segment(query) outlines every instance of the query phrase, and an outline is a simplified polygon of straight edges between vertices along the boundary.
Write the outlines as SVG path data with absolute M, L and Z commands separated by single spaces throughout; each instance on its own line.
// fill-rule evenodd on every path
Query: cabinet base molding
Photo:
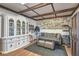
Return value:
M 6 54 L 12 52 L 16 50 L 25 48 L 35 43 L 36 43 L 36 39 L 34 42 L 30 43 L 30 42 L 27 44 L 17 48 L 7 51 L 0 51 L 1 54 Z
M 19 49 L 24 48 L 29 46 L 29 43 L 25 45 L 14 49 L 7 51 L 0 51 L 1 54 L 6 54 L 14 51 Z

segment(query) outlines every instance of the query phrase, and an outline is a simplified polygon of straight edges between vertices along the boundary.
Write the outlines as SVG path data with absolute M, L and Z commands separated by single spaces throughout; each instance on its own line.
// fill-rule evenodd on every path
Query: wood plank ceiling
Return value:
M 54 18 L 67 17 L 71 16 L 79 6 L 79 4 L 77 3 L 27 3 L 23 4 L 19 3 L 0 3 L 0 7 L 8 10 L 19 14 L 32 19 L 37 20 L 51 19 Z

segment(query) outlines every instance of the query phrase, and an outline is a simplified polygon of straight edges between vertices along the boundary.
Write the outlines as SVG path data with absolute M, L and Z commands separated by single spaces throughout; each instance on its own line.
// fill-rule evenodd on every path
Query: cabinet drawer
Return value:
M 26 39 L 24 38 L 21 39 L 23 45 L 24 44 L 26 43 Z
M 7 47 L 6 45 L 7 51 L 9 50 L 13 50 L 12 49 L 16 48 L 16 46 L 14 42 L 7 42 Z
M 21 44 L 21 40 L 17 40 L 16 45 L 17 43 L 17 47 L 21 46 L 22 42 Z

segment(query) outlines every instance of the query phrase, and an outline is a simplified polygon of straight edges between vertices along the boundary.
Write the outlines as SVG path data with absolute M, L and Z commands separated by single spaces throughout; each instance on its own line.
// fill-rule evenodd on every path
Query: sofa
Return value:
M 54 49 L 55 45 L 55 41 L 56 42 L 61 45 L 61 35 L 58 33 L 40 33 L 40 34 L 37 41 L 37 45 L 48 48 L 53 49 Z

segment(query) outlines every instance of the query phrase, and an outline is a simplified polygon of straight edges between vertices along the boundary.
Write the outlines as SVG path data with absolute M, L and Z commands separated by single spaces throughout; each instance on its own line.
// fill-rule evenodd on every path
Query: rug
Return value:
M 26 48 L 23 49 L 25 49 L 35 53 L 43 56 L 67 56 L 67 54 L 64 47 L 62 46 L 55 46 L 55 49 L 54 50 L 42 47 L 35 44 L 31 45 Z

